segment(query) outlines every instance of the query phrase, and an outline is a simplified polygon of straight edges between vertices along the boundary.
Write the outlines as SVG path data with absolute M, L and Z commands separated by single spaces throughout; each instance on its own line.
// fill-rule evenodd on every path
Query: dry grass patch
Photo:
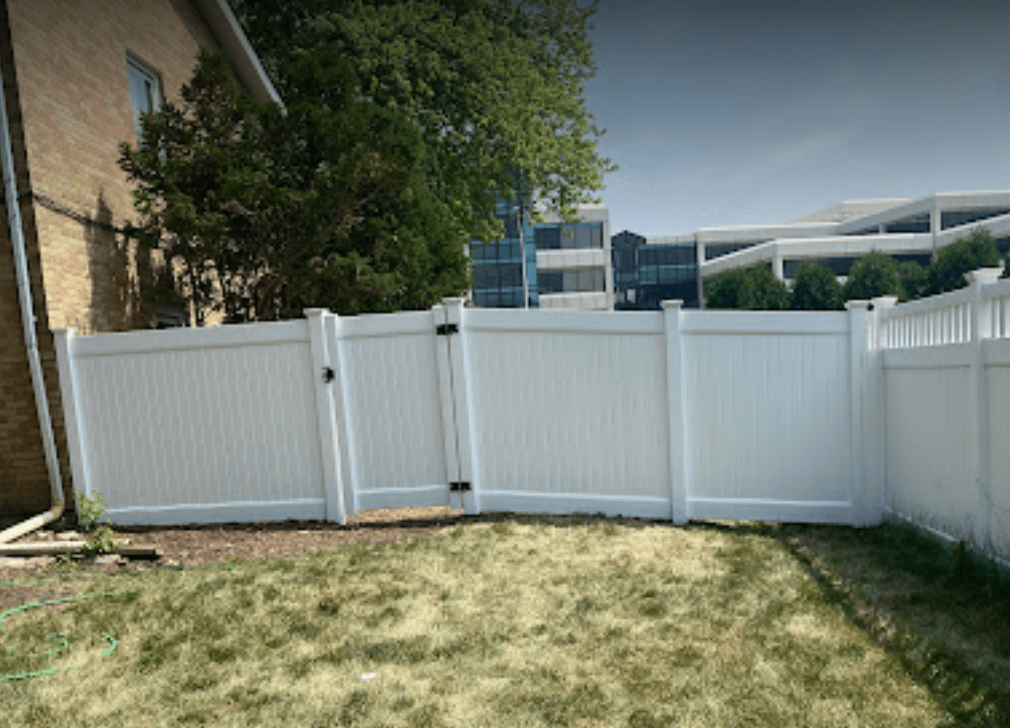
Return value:
M 353 546 L 294 559 L 233 562 L 231 571 L 196 570 L 108 576 L 86 584 L 88 592 L 122 592 L 71 604 L 59 611 L 42 608 L 19 612 L 2 622 L 10 634 L 0 635 L 0 674 L 52 666 L 58 674 L 0 683 L 1 724 L 100 726 L 172 725 L 429 726 L 631 726 L 948 726 L 943 707 L 852 621 L 774 534 L 757 529 L 626 527 L 602 521 L 564 528 L 507 521 L 463 525 L 400 544 Z M 68 649 L 47 656 L 52 634 L 67 634 Z M 115 651 L 100 660 L 96 654 L 108 644 L 103 634 L 118 640 Z

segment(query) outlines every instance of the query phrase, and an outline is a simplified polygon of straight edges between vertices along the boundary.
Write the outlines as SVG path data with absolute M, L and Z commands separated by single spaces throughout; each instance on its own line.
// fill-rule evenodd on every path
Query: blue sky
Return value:
M 649 236 L 682 234 L 707 226 L 781 222 L 843 200 L 885 197 L 919 197 L 943 190 L 1010 189 L 1010 46 L 1005 37 L 1010 24 L 1010 3 L 993 0 L 806 0 L 601 0 L 591 33 L 598 74 L 585 85 L 586 106 L 606 130 L 598 149 L 621 167 L 606 176 L 602 199 L 609 208 L 611 234 L 627 229 Z

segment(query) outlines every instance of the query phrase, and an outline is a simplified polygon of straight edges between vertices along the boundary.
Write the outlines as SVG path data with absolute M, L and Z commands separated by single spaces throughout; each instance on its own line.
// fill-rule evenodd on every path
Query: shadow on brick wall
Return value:
M 153 291 L 156 277 L 149 252 L 115 228 L 113 212 L 100 193 L 97 202 L 95 219 L 85 224 L 89 276 L 91 281 L 90 320 L 91 331 L 120 331 L 152 327 L 154 319 Z

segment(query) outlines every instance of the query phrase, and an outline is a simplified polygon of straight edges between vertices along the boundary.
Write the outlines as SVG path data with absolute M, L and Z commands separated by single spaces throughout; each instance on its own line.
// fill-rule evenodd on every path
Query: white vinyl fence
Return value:
M 869 524 L 879 517 L 863 462 L 862 381 L 868 361 L 866 304 L 844 312 L 685 312 L 673 301 L 661 312 L 588 312 L 467 309 L 456 299 L 426 312 L 347 317 L 311 310 L 304 321 L 78 336 L 68 329 L 56 334 L 75 486 L 87 494 L 101 493 L 112 518 L 121 524 L 323 518 L 339 521 L 360 509 L 458 503 L 468 511 L 595 512 L 673 519 L 732 517 Z
M 996 281 L 1000 269 L 974 271 L 970 288 L 896 306 L 892 299 L 878 299 L 880 308 L 878 340 L 883 352 L 882 365 L 886 403 L 886 472 L 885 511 L 953 539 L 970 541 L 983 551 L 1007 559 L 1010 555 L 1010 338 L 1010 280 Z
M 686 311 L 669 301 L 659 313 L 470 309 L 454 298 L 428 311 L 344 317 L 313 309 L 300 321 L 78 336 L 70 329 L 55 332 L 75 488 L 102 495 L 113 521 L 124 524 L 343 518 L 369 508 L 453 504 L 468 511 L 598 512 L 667 519 L 736 519 L 873 524 L 889 513 L 1003 555 L 1010 554 L 1010 339 L 1010 299 L 1010 282 L 984 284 L 994 276 L 981 272 L 971 288 L 898 306 L 888 298 L 849 303 L 846 312 Z

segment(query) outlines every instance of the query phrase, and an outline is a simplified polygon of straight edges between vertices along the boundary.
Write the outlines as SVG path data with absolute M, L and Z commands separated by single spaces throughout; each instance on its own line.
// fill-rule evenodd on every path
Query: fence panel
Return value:
M 101 493 L 110 515 L 116 523 L 166 523 L 324 517 L 325 511 L 307 324 L 303 321 L 206 329 L 127 333 L 65 338 L 73 364 L 77 427 L 86 461 L 75 466 L 75 481 L 89 493 Z
M 339 344 L 345 413 L 348 431 L 345 437 L 353 483 L 354 503 L 348 505 L 349 514 L 364 509 L 407 506 L 444 505 L 448 504 L 447 467 L 439 386 L 439 367 L 436 346 L 446 342 L 435 334 L 435 322 L 432 311 L 340 318 Z
M 920 351 L 899 359 L 885 352 L 887 487 L 887 506 L 899 515 L 956 537 L 971 539 L 977 510 L 976 485 L 968 481 L 967 464 L 971 458 L 970 423 L 971 381 L 967 353 L 962 351 L 963 365 L 957 366 L 955 360 L 938 352 Z
M 1010 341 L 987 342 L 987 379 L 989 403 L 989 425 L 988 430 L 992 503 L 990 509 L 990 531 L 993 552 L 1005 559 L 1010 559 Z
M 592 512 L 670 518 L 671 506 L 665 352 L 661 313 L 473 310 L 466 312 L 466 334 L 476 428 L 481 507 L 489 511 Z
M 852 412 L 849 318 L 846 313 L 738 312 L 685 312 L 683 320 L 687 409 L 691 482 L 687 508 L 693 517 L 851 523 L 854 516 L 852 502 L 853 475 L 850 460 Z

